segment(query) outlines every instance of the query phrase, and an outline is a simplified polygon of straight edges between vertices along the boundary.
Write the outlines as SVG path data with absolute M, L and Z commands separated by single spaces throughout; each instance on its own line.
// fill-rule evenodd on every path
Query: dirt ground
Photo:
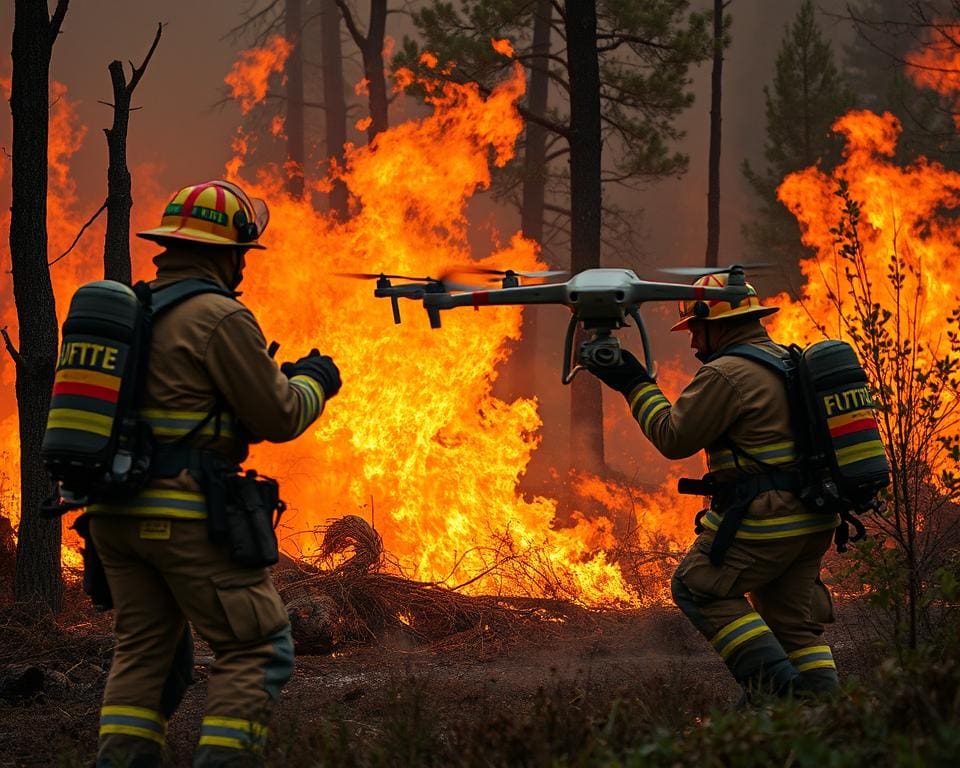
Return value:
M 417 648 L 399 637 L 376 645 L 346 648 L 324 656 L 298 655 L 295 675 L 284 691 L 273 718 L 273 731 L 280 738 L 308 730 L 333 713 L 352 724 L 353 733 L 376 734 L 396 693 L 415 685 L 430 705 L 430 718 L 462 718 L 481 711 L 525 711 L 543 689 L 563 689 L 565 696 L 588 697 L 605 703 L 625 694 L 642 695 L 645 690 L 683 702 L 696 701 L 705 706 L 731 706 L 740 693 L 718 658 L 675 608 L 664 608 L 604 613 L 573 611 L 568 622 L 544 621 L 542 630 L 465 647 Z M 100 699 L 112 645 L 106 616 L 77 614 L 71 629 L 63 633 L 64 618 L 49 627 L 42 644 L 52 647 L 39 657 L 30 657 L 31 640 L 3 630 L 8 653 L 16 653 L 11 643 L 24 642 L 21 656 L 47 671 L 41 690 L 25 696 L 0 698 L 0 766 L 91 765 L 95 748 Z M 169 725 L 168 739 L 176 765 L 188 766 L 202 715 L 209 650 L 199 644 L 196 662 L 197 681 Z M 857 670 L 861 637 L 843 620 L 829 629 L 825 639 L 833 644 L 841 671 Z M 60 630 L 57 643 L 49 640 Z M 665 700 L 654 706 L 671 706 Z

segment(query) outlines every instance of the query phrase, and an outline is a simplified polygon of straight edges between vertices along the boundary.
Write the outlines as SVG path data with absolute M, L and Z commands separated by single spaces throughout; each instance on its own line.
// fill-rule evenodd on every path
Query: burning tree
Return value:
M 834 130 L 846 137 L 845 161 L 830 175 L 814 167 L 787 177 L 779 190 L 780 198 L 797 217 L 814 256 L 801 265 L 807 280 L 800 303 L 785 306 L 774 328 L 783 338 L 811 337 L 811 325 L 822 334 L 849 339 L 857 349 L 873 385 L 881 430 L 893 472 L 887 509 L 871 518 L 875 536 L 861 545 L 854 565 L 872 601 L 886 610 L 888 635 L 899 649 L 916 648 L 922 639 L 934 637 L 955 590 L 960 554 L 960 335 L 955 276 L 956 246 L 960 231 L 952 212 L 960 205 L 960 175 L 922 158 L 905 168 L 891 162 L 900 128 L 894 116 L 861 112 L 852 112 L 836 122 Z
M 18 600 L 37 600 L 58 611 L 63 596 L 59 565 L 60 523 L 40 517 L 40 505 L 52 488 L 39 454 L 46 421 L 56 362 L 57 332 L 54 297 L 47 261 L 46 213 L 47 207 L 47 150 L 49 103 L 49 66 L 54 44 L 67 10 L 68 0 L 60 0 L 51 19 L 45 0 L 16 0 L 13 36 L 13 67 L 10 102 L 13 121 L 13 162 L 10 243 L 14 291 L 18 320 L 20 349 L 16 349 L 7 335 L 6 344 L 16 364 L 16 392 L 19 418 L 21 514 L 18 541 L 15 593 Z

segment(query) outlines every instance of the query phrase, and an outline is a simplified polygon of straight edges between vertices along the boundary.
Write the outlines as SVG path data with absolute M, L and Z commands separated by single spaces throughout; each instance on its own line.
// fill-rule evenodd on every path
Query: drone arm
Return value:
M 398 297 L 395 295 L 391 295 L 390 298 L 392 308 L 394 323 L 396 324 L 400 324 L 401 320 Z
M 425 306 L 437 306 L 442 309 L 467 306 L 544 304 L 567 304 L 567 291 L 566 284 L 556 284 L 528 286 L 453 294 L 437 294 L 433 296 L 427 294 L 424 298 Z
M 640 281 L 632 287 L 631 296 L 631 301 L 636 304 L 648 301 L 678 301 L 688 299 L 706 299 L 730 301 L 736 302 L 743 299 L 747 295 L 748 289 L 742 286 L 714 287 Z

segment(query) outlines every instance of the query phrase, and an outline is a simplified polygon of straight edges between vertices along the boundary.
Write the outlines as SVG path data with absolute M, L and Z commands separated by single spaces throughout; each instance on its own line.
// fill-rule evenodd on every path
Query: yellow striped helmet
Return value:
M 165 209 L 159 227 L 136 233 L 140 237 L 162 243 L 165 239 L 178 239 L 214 245 L 237 246 L 264 249 L 258 240 L 269 222 L 269 212 L 264 201 L 258 198 L 250 198 L 236 185 L 223 180 L 215 180 L 200 184 L 187 186 L 178 191 Z
M 759 318 L 777 312 L 779 308 L 762 306 L 755 288 L 747 282 L 748 295 L 734 307 L 730 301 L 693 298 L 681 301 L 679 305 L 680 321 L 671 328 L 671 331 L 686 330 L 690 320 L 698 319 L 707 321 L 720 320 L 741 316 L 754 315 Z M 694 286 L 726 287 L 729 275 L 725 271 L 702 276 L 693 283 Z

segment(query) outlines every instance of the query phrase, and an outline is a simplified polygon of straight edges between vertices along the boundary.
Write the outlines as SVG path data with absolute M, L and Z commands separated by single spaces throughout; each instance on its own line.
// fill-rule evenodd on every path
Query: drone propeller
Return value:
M 735 270 L 745 271 L 749 271 L 753 273 L 760 272 L 772 268 L 774 265 L 770 263 L 744 263 L 721 267 L 659 267 L 657 271 L 668 274 L 699 277 L 711 274 L 729 273 Z
M 570 274 L 566 271 L 562 270 L 534 271 L 518 271 L 509 269 L 505 270 L 475 266 L 467 266 L 453 270 L 454 273 L 470 274 L 493 275 L 504 277 L 511 277 L 546 278 Z
M 338 272 L 334 275 L 338 276 L 359 279 L 401 279 L 419 282 L 441 282 L 433 277 L 416 277 L 404 275 L 377 273 L 356 273 Z

